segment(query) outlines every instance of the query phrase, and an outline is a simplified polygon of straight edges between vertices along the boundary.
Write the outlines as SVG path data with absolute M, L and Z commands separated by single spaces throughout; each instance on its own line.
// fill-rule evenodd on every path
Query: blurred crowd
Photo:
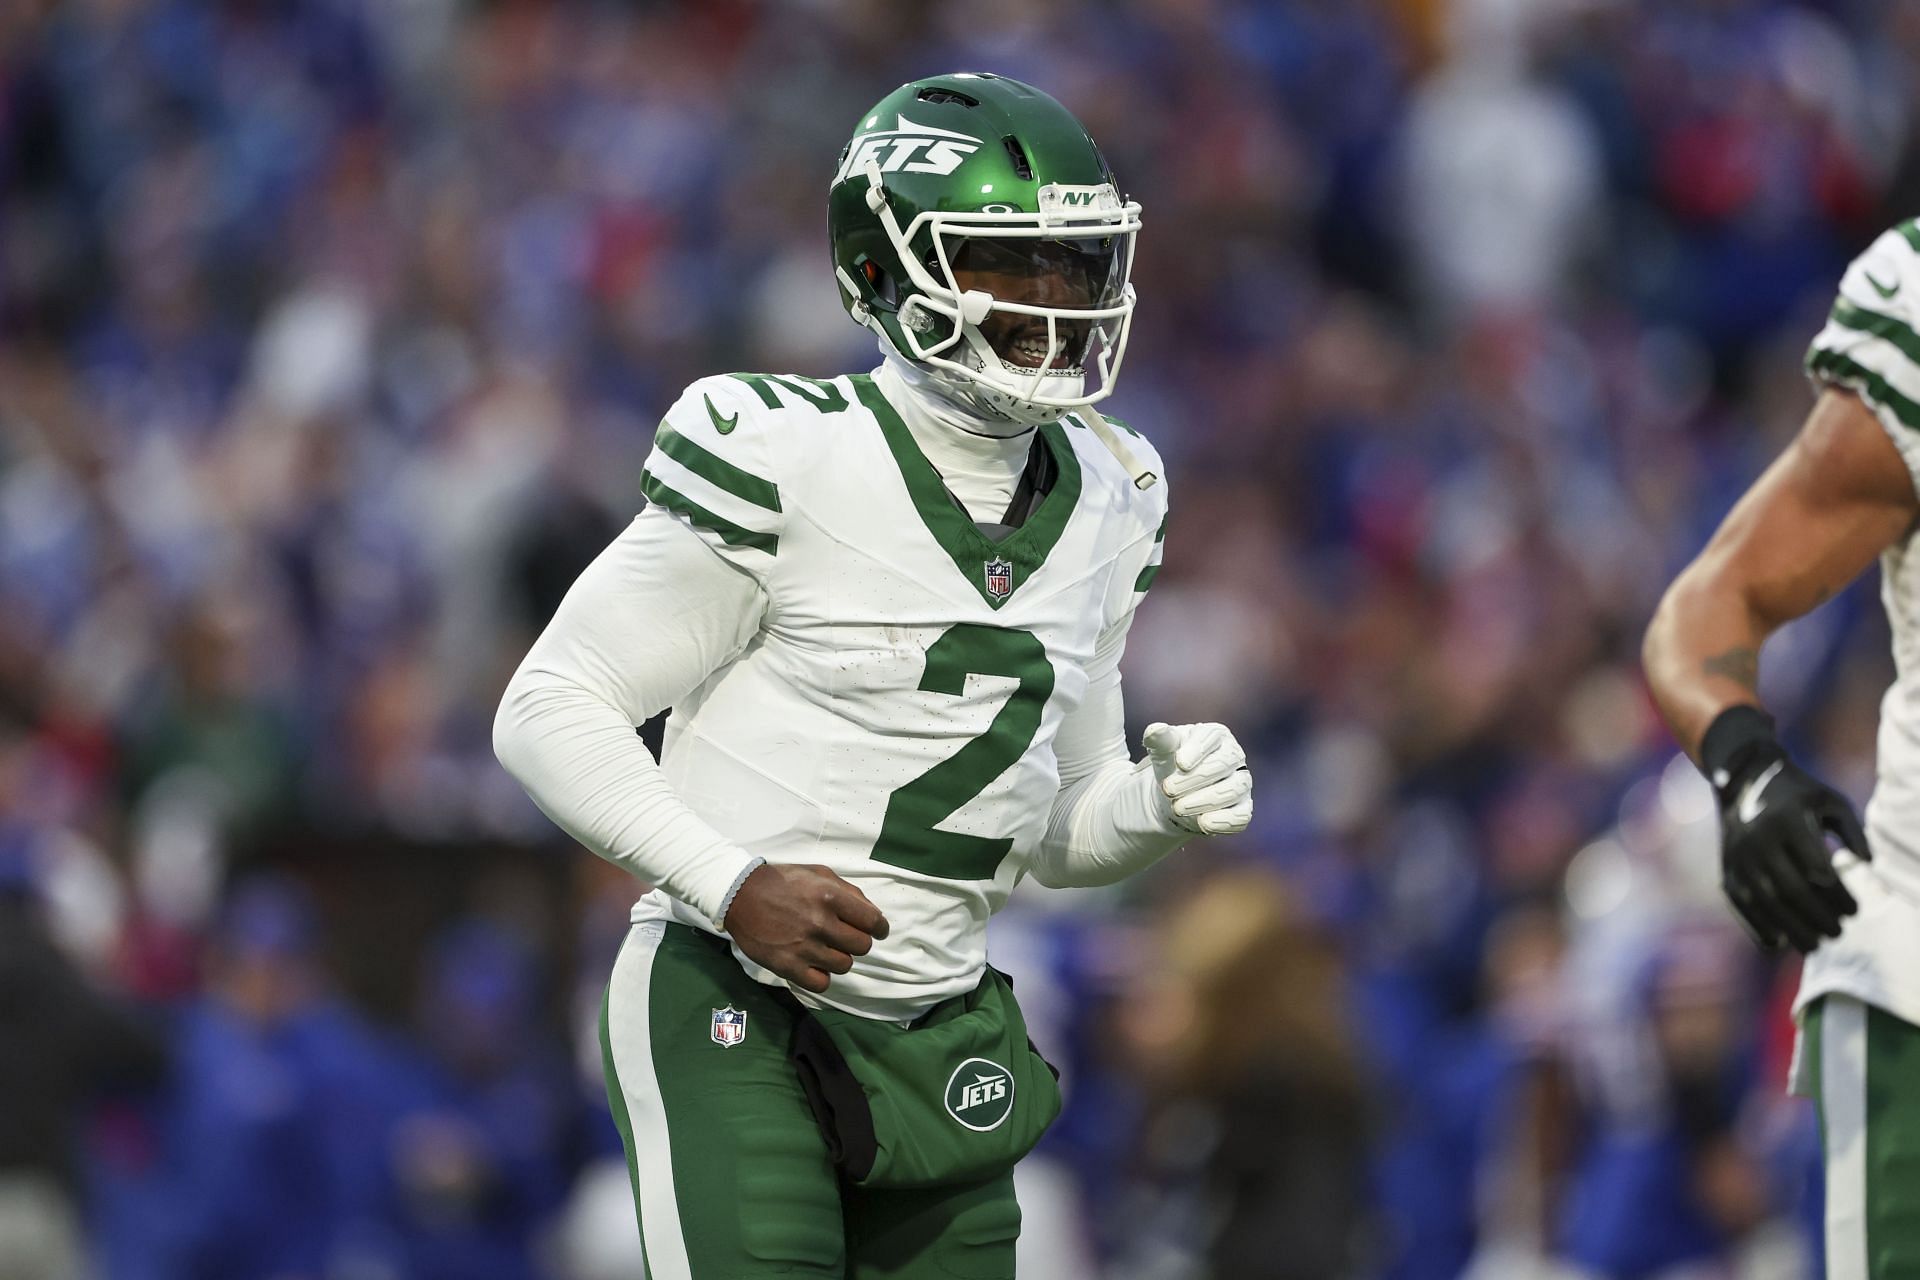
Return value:
M 599 1090 L 591 1021 L 635 885 L 562 842 L 492 760 L 487 731 L 500 687 L 576 572 L 631 515 L 654 421 L 684 382 L 718 370 L 842 373 L 878 359 L 836 304 L 824 234 L 825 179 L 859 112 L 911 75 L 981 68 L 1039 83 L 1080 113 L 1145 211 L 1135 343 L 1114 409 L 1161 447 L 1173 492 L 1166 567 L 1135 626 L 1125 664 L 1130 718 L 1228 721 L 1255 755 L 1256 827 L 1112 892 L 1018 895 L 993 939 L 1069 1089 L 1066 1115 L 1023 1172 L 1025 1275 L 1125 1279 L 1817 1276 L 1817 1136 L 1806 1108 L 1782 1097 L 1793 973 L 1751 953 L 1714 900 L 1712 800 L 1656 722 L 1636 668 L 1639 633 L 1661 589 L 1808 408 L 1798 362 L 1850 253 L 1920 203 L 1920 9 L 1891 0 L 1006 0 L 932 7 L 872 0 L 12 0 L 0 28 L 0 1275 L 214 1280 L 637 1276 L 628 1182 Z M 1792 628 L 1770 650 L 1763 688 L 1798 750 L 1856 797 L 1870 785 L 1875 701 L 1891 669 L 1870 584 Z

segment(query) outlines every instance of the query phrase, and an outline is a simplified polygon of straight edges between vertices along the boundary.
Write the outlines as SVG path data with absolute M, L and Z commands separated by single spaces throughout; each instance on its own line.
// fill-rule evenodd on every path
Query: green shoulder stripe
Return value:
M 1910 219 L 1899 223 L 1897 229 L 1916 250 L 1920 252 L 1920 220 Z
M 675 431 L 669 424 L 663 421 L 656 432 L 655 444 L 664 454 L 711 484 L 745 501 L 774 512 L 782 510 L 777 486 L 736 466 Z
M 1163 515 L 1163 519 L 1156 533 L 1155 538 L 1155 543 L 1164 543 L 1168 517 Z
M 642 471 L 641 489 L 646 498 L 682 516 L 698 527 L 708 530 L 730 545 L 760 550 L 770 555 L 777 555 L 778 535 L 748 529 L 709 511 L 663 483 L 650 472 Z
M 1808 371 L 1832 381 L 1854 384 L 1875 400 L 1892 411 L 1904 427 L 1920 431 L 1920 405 L 1895 389 L 1880 375 L 1871 371 L 1852 359 L 1833 351 L 1817 350 L 1810 355 L 1807 364 Z
M 1841 326 L 1887 340 L 1916 364 L 1920 364 L 1920 337 L 1910 325 L 1896 317 L 1869 310 L 1842 298 L 1836 302 L 1830 314 L 1831 321 Z

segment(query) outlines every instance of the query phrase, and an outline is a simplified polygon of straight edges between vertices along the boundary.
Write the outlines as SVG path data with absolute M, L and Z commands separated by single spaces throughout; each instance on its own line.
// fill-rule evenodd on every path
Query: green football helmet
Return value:
M 829 191 L 829 234 L 843 304 L 855 321 L 874 330 L 891 349 L 942 380 L 964 400 L 999 417 L 1025 422 L 1047 422 L 1110 395 L 1124 355 L 1135 299 L 1129 279 L 1141 207 L 1119 195 L 1106 159 L 1078 120 L 1050 96 L 1024 83 L 985 73 L 960 73 L 909 82 L 888 95 L 866 114 L 842 154 Z

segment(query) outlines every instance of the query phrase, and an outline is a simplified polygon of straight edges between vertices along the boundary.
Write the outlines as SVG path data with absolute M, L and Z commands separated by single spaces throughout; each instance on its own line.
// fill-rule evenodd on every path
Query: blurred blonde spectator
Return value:
M 1159 924 L 1135 994 L 1121 1016 L 1128 1049 L 1158 1114 L 1148 1124 L 1150 1162 L 1192 1162 L 1200 1171 L 1212 1231 L 1203 1248 L 1208 1273 L 1220 1280 L 1328 1279 L 1358 1274 L 1363 1242 L 1367 1085 L 1348 1029 L 1341 967 L 1334 949 L 1310 927 L 1281 883 L 1268 873 L 1224 872 L 1206 881 Z

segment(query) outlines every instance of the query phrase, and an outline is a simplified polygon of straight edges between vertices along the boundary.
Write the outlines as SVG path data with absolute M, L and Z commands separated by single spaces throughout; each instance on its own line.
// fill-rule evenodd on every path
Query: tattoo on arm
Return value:
M 1759 672 L 1757 648 L 1744 646 L 1738 646 L 1707 658 L 1701 664 L 1702 673 L 1728 679 L 1751 691 L 1756 690 Z

